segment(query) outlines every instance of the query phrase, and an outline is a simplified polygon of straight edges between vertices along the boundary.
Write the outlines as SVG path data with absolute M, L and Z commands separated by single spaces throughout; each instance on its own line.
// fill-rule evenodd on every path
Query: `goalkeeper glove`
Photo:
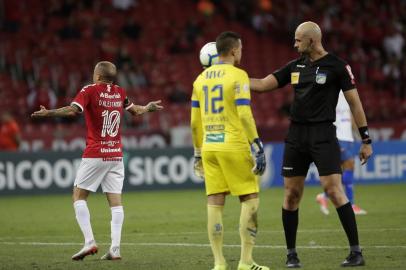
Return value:
M 263 144 L 259 138 L 256 138 L 251 145 L 252 149 L 254 150 L 255 156 L 255 165 L 252 170 L 254 174 L 258 175 L 262 175 L 265 171 L 266 167 L 266 160 L 264 151 Z
M 202 178 L 204 178 L 204 173 L 202 161 L 201 154 L 201 150 L 196 148 L 194 152 L 194 173 L 197 177 Z

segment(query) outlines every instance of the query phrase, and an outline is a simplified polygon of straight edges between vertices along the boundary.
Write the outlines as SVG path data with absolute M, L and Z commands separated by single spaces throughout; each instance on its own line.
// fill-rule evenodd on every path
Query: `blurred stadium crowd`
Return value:
M 243 67 L 251 76 L 263 77 L 297 56 L 293 49 L 294 28 L 302 21 L 311 20 L 320 24 L 324 33 L 325 48 L 347 60 L 350 64 L 356 77 L 358 87 L 370 123 L 396 119 L 406 123 L 406 74 L 405 47 L 406 1 L 390 0 L 385 1 L 371 0 L 352 1 L 316 0 L 301 1 L 297 0 L 128 0 L 64 0 L 24 1 L 0 0 L 0 110 L 12 113 L 22 129 L 45 128 L 56 125 L 68 128 L 78 122 L 70 120 L 34 123 L 29 118 L 30 113 L 38 108 L 40 104 L 53 108 L 68 105 L 82 85 L 90 84 L 93 65 L 100 60 L 112 60 L 119 68 L 117 83 L 127 89 L 129 95 L 135 103 L 142 104 L 151 99 L 163 99 L 167 112 L 134 119 L 126 118 L 125 128 L 133 127 L 146 130 L 167 130 L 174 126 L 188 125 L 191 87 L 193 80 L 201 70 L 198 60 L 198 51 L 203 44 L 214 39 L 218 32 L 229 29 L 241 33 L 243 38 Z M 292 95 L 291 91 L 284 90 L 259 97 L 255 95 L 253 108 L 258 127 L 270 127 L 288 124 L 287 111 Z

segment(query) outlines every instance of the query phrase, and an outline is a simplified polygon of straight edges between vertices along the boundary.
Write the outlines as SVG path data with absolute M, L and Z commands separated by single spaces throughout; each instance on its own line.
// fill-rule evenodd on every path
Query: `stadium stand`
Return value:
M 260 77 L 265 76 L 298 55 L 293 50 L 293 31 L 298 23 L 305 20 L 312 20 L 320 24 L 325 34 L 325 47 L 350 62 L 356 77 L 360 94 L 365 106 L 370 123 L 395 119 L 406 122 L 406 63 L 404 53 L 406 2 L 393 0 L 383 1 L 321 1 L 286 1 L 280 0 L 240 1 L 140 0 L 93 0 L 80 1 L 66 0 L 22 1 L 0 0 L 3 12 L 0 17 L 0 109 L 13 113 L 23 128 L 31 129 L 37 125 L 60 125 L 69 127 L 78 123 L 72 121 L 37 123 L 31 121 L 28 116 L 40 103 L 51 108 L 68 104 L 82 85 L 88 84 L 94 63 L 102 59 L 115 62 L 120 69 L 119 82 L 127 87 L 129 96 L 138 104 L 153 99 L 163 99 L 168 109 L 167 113 L 153 115 L 141 120 L 126 118 L 126 128 L 138 127 L 149 130 L 160 130 L 179 125 L 189 125 L 189 105 L 187 101 L 193 80 L 201 70 L 198 59 L 198 51 L 203 44 L 215 38 L 219 31 L 231 29 L 243 35 L 243 66 L 251 76 Z M 291 99 L 292 91 L 278 91 L 260 97 L 254 94 L 254 113 L 259 127 L 287 126 L 286 107 Z

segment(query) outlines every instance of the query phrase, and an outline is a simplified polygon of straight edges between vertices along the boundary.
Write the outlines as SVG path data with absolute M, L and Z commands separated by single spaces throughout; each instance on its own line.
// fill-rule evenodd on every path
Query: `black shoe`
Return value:
M 346 267 L 361 266 L 365 265 L 365 262 L 361 252 L 353 251 L 352 250 L 345 260 L 341 264 L 342 267 Z
M 287 255 L 286 267 L 289 268 L 299 268 L 301 267 L 300 260 L 298 258 L 297 253 L 292 253 Z

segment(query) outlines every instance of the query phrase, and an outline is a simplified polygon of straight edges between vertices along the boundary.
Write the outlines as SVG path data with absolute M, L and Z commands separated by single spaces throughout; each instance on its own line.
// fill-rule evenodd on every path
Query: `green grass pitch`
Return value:
M 100 249 L 98 255 L 86 257 L 82 262 L 71 262 L 71 256 L 81 248 L 83 239 L 75 220 L 70 195 L 4 197 L 0 198 L 0 269 L 166 269 L 187 270 L 211 269 L 213 263 L 206 232 L 206 200 L 203 189 L 182 191 L 142 192 L 124 193 L 125 221 L 123 229 L 121 253 L 124 259 L 120 261 L 99 261 L 100 256 L 107 250 L 110 240 L 110 212 L 103 194 L 92 194 L 89 200 L 93 230 Z M 361 240 L 367 265 L 360 269 L 406 269 L 406 184 L 386 185 L 356 186 L 356 201 L 369 212 L 367 216 L 357 216 Z M 304 197 L 300 209 L 300 222 L 297 242 L 299 255 L 304 269 L 320 270 L 340 269 L 339 264 L 347 255 L 347 242 L 334 209 L 330 206 L 331 214 L 327 216 L 322 215 L 315 201 L 315 195 L 320 191 L 320 187 L 306 187 Z M 265 190 L 261 193 L 259 217 L 259 232 L 254 257 L 257 262 L 269 266 L 273 269 L 284 269 L 285 256 L 284 239 L 281 221 L 281 207 L 283 192 L 281 188 Z M 239 258 L 239 236 L 238 232 L 239 204 L 237 199 L 229 196 L 224 213 L 225 243 L 224 252 L 231 269 L 236 269 Z

